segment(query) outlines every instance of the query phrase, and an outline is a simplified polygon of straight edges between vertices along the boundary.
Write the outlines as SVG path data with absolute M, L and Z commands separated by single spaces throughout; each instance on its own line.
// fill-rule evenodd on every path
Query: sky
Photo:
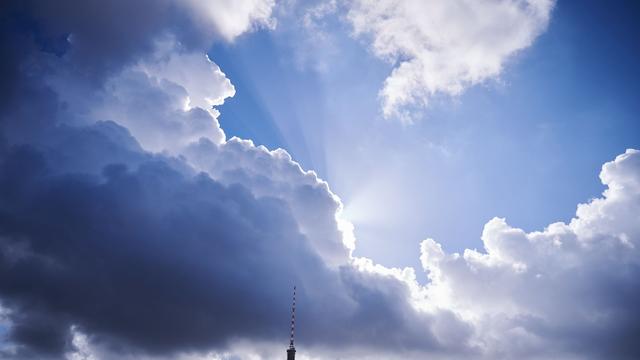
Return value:
M 640 96 L 638 3 L 546 0 L 428 0 L 281 0 L 148 0 L 99 2 L 26 0 L 0 5 L 0 77 L 0 280 L 0 357 L 10 359 L 282 359 L 288 344 L 291 290 L 298 286 L 296 353 L 299 359 L 637 359 L 640 354 L 635 338 L 640 328 L 640 252 Z
M 346 217 L 355 224 L 359 253 L 390 266 L 419 265 L 413 253 L 424 236 L 439 239 L 452 251 L 481 247 L 479 235 L 485 222 L 495 216 L 508 217 L 514 225 L 530 231 L 543 229 L 549 222 L 571 220 L 577 203 L 601 194 L 602 185 L 594 175 L 605 161 L 626 149 L 639 147 L 639 124 L 635 117 L 640 107 L 638 83 L 628 79 L 639 77 L 636 63 L 639 50 L 633 5 L 616 4 L 560 2 L 556 5 L 547 31 L 530 47 L 510 60 L 504 73 L 455 97 L 445 97 L 419 115 L 419 121 L 404 127 L 380 116 L 376 93 L 393 66 L 375 58 L 346 25 L 329 18 L 322 24 L 329 40 L 311 47 L 312 35 L 300 35 L 305 25 L 295 15 L 275 30 L 249 34 L 230 44 L 215 44 L 209 53 L 238 87 L 236 95 L 221 106 L 221 124 L 228 136 L 247 138 L 270 148 L 283 147 L 306 169 L 312 169 L 327 180 L 346 208 Z M 384 204 L 377 203 L 372 193 L 386 192 Z M 452 227 L 452 219 L 460 220 Z

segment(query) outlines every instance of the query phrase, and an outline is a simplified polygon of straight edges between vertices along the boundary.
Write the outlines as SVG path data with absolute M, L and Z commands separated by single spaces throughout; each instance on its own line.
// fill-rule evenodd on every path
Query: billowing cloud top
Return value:
M 447 254 L 435 240 L 424 240 L 419 254 L 430 281 L 418 284 L 414 269 L 387 269 L 370 259 L 353 257 L 355 242 L 350 224 L 340 218 L 341 201 L 313 171 L 305 171 L 282 149 L 272 151 L 238 138 L 227 139 L 217 121 L 217 107 L 236 91 L 219 67 L 203 53 L 207 43 L 216 40 L 230 41 L 241 33 L 262 26 L 273 26 L 271 1 L 237 2 L 136 2 L 138 7 L 125 2 L 28 2 L 11 3 L 3 9 L 0 74 L 6 74 L 0 105 L 0 311 L 1 357 L 21 359 L 129 359 L 208 358 L 221 359 L 280 358 L 286 338 L 290 288 L 297 283 L 300 300 L 300 334 L 304 334 L 302 358 L 405 359 L 430 357 L 444 359 L 557 358 L 634 359 L 640 356 L 634 336 L 638 332 L 640 208 L 640 151 L 630 150 L 603 166 L 600 177 L 607 188 L 602 197 L 580 205 L 571 223 L 555 223 L 540 232 L 527 233 L 498 218 L 488 222 L 482 235 L 485 251 L 468 250 L 461 254 Z M 550 3 L 540 2 L 511 8 L 504 2 L 508 14 L 549 12 Z

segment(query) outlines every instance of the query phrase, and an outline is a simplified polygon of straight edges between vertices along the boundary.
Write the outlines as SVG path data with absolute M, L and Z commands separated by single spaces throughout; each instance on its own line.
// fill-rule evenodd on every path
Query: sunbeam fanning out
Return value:
M 589 1 L 578 4 L 548 0 L 429 1 L 115 0 L 109 2 L 10 0 L 0 5 L 0 205 L 0 359 L 132 360 L 359 359 L 638 359 L 640 324 L 640 164 L 640 101 L 636 6 Z

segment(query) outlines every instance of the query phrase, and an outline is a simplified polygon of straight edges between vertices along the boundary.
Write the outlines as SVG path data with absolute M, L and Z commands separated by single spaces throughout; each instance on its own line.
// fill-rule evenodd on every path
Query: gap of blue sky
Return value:
M 271 148 L 284 147 L 305 168 L 317 171 L 343 200 L 346 216 L 354 223 L 358 244 L 356 255 L 368 256 L 387 266 L 419 266 L 415 253 L 420 240 L 432 236 L 450 251 L 481 247 L 480 236 L 484 224 L 494 216 L 506 217 L 510 223 L 531 232 L 555 221 L 568 221 L 575 212 L 575 205 L 600 194 L 603 188 L 597 178 L 601 164 L 628 148 L 640 146 L 640 84 L 628 80 L 638 78 L 639 35 L 634 27 L 637 12 L 629 11 L 629 6 L 592 1 L 580 2 L 559 1 L 547 30 L 532 46 L 511 59 L 499 80 L 473 87 L 457 98 L 441 97 L 434 99 L 421 120 L 410 126 L 381 118 L 377 94 L 392 66 L 377 59 L 368 51 L 366 41 L 351 38 L 348 24 L 332 18 L 323 27 L 329 40 L 319 43 L 301 28 L 298 14 L 286 14 L 276 30 L 246 34 L 231 44 L 216 44 L 209 53 L 236 86 L 237 94 L 220 107 L 221 123 L 228 137 L 239 136 Z

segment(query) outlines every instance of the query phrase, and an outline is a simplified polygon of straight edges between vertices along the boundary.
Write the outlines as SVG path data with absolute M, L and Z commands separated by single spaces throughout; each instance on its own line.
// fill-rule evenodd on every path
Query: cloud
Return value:
M 274 19 L 271 16 L 272 10 L 275 4 L 275 0 L 224 0 L 212 2 L 205 0 L 188 0 L 183 2 L 187 5 L 195 18 L 198 19 L 202 28 L 215 28 L 226 40 L 231 41 L 248 30 L 261 27 L 273 28 L 276 24 Z
M 388 0 L 382 1 L 354 0 L 349 2 L 348 18 L 356 34 L 369 40 L 375 55 L 394 64 L 393 72 L 386 80 L 380 94 L 382 101 L 382 110 L 385 117 L 397 117 L 404 121 L 412 121 L 411 109 L 426 106 L 430 99 L 439 94 L 458 95 L 468 87 L 496 77 L 501 73 L 507 61 L 520 50 L 529 47 L 540 33 L 545 30 L 555 0 L 495 0 L 479 2 L 459 0 L 406 1 Z
M 49 155 L 58 153 L 51 148 L 46 154 L 28 145 L 10 147 L 3 157 L 0 181 L 2 188 L 0 268 L 3 281 L 0 290 L 10 324 L 9 340 L 16 348 L 4 356 L 56 358 L 72 350 L 74 331 L 82 332 L 90 344 L 111 350 L 99 358 L 118 358 L 125 355 L 167 356 L 225 348 L 235 339 L 274 343 L 281 339 L 286 324 L 290 286 L 293 282 L 300 288 L 300 302 L 304 304 L 300 329 L 311 345 L 322 349 L 331 345 L 387 351 L 404 345 L 421 349 L 442 348 L 431 333 L 431 315 L 416 313 L 407 298 L 408 285 L 392 276 L 359 270 L 350 263 L 348 249 L 341 244 L 319 247 L 317 230 L 305 216 L 326 215 L 316 220 L 340 234 L 334 214 L 339 204 L 325 185 L 288 159 L 232 141 L 208 155 L 221 163 L 240 162 L 232 172 L 247 185 L 236 182 L 225 186 L 205 173 L 197 174 L 174 167 L 171 160 L 152 154 L 132 169 L 125 162 L 106 165 L 100 174 L 71 172 L 58 173 L 50 170 Z M 280 180 L 252 176 L 256 171 L 253 166 L 244 167 L 241 161 L 261 161 L 268 169 L 291 168 Z M 301 213 L 295 202 L 318 206 L 318 213 Z M 285 185 L 292 187 L 281 193 L 262 194 Z M 334 262 L 340 245 L 344 264 Z M 100 150 L 89 144 L 83 150 L 90 154 Z M 389 326 L 394 330 L 394 336 L 388 336 Z M 85 130 L 65 128 L 69 132 Z
M 519 351 L 544 358 L 563 357 L 632 359 L 640 356 L 640 350 L 633 342 L 634 335 L 640 327 L 640 322 L 635 305 L 640 299 L 640 257 L 638 251 L 640 232 L 639 212 L 640 208 L 640 151 L 628 149 L 625 154 L 604 165 L 600 177 L 607 188 L 602 197 L 578 206 L 576 217 L 570 223 L 553 223 L 543 231 L 528 233 L 508 225 L 504 219 L 496 218 L 486 224 L 482 236 L 485 252 L 466 250 L 462 255 L 444 253 L 440 245 L 431 240 L 425 240 L 421 246 L 421 261 L 430 278 L 428 289 L 430 298 L 451 309 L 475 325 L 478 344 L 490 358 L 505 358 L 520 357 Z
M 175 152 L 186 142 L 205 136 L 218 143 L 225 138 L 217 123 L 218 112 L 210 107 L 220 104 L 236 91 L 220 70 L 204 53 L 214 39 L 231 41 L 243 33 L 272 23 L 271 12 L 273 1 L 173 1 L 169 0 L 153 1 L 141 0 L 134 3 L 119 0 L 102 3 L 65 0 L 52 4 L 40 1 L 10 2 L 4 7 L 0 24 L 3 29 L 2 46 L 7 59 L 0 67 L 0 73 L 8 75 L 2 87 L 4 101 L 17 97 L 21 99 L 40 97 L 49 98 L 32 105 L 6 107 L 9 112 L 26 112 L 5 117 L 5 132 L 12 133 L 6 137 L 34 140 L 37 131 L 30 129 L 20 117 L 48 123 L 63 122 L 74 125 L 117 119 L 118 123 L 126 125 L 144 146 L 153 151 L 167 150 Z M 46 115 L 38 112 L 43 104 L 55 108 L 58 100 L 63 107 Z M 137 105 L 131 103 L 133 97 L 138 101 L 155 98 Z M 180 136 L 176 141 L 170 141 L 167 136 Z M 156 121 L 157 127 L 145 126 Z M 109 102 L 109 108 L 100 105 Z
M 88 330 L 92 338 L 114 340 L 157 353 L 188 349 L 205 349 L 234 336 L 264 336 L 278 332 L 278 320 L 286 318 L 286 307 L 278 308 L 277 303 L 286 303 L 290 281 L 305 268 L 307 273 L 321 277 L 325 270 L 300 233 L 284 202 L 275 198 L 256 198 L 242 185 L 224 187 L 207 176 L 185 177 L 162 161 L 145 162 L 135 170 L 129 170 L 123 163 L 105 166 L 102 179 L 86 174 L 53 176 L 48 173 L 42 156 L 28 148 L 16 148 L 5 157 L 2 171 L 5 207 L 2 218 L 2 263 L 4 304 L 11 309 L 11 339 L 45 353 L 64 350 L 71 325 Z M 283 248 L 297 256 L 280 257 Z
M 191 0 L 186 1 L 166 0 L 139 0 L 132 4 L 128 1 L 118 0 L 106 2 L 88 2 L 65 0 L 54 3 L 31 0 L 7 5 L 7 14 L 26 16 L 32 21 L 37 22 L 36 30 L 41 41 L 56 38 L 68 39 L 72 47 L 62 44 L 61 50 L 67 47 L 69 51 L 65 55 L 73 60 L 77 65 L 89 71 L 84 74 L 93 77 L 118 68 L 125 63 L 153 50 L 156 39 L 171 33 L 186 49 L 199 49 L 206 48 L 214 38 L 231 41 L 241 34 L 263 26 L 273 26 L 271 11 L 274 5 L 274 0 L 244 0 L 240 1 L 220 0 L 211 1 Z
M 443 348 L 431 333 L 431 314 L 416 314 L 405 295 L 409 287 L 390 276 L 356 270 L 349 255 L 354 245 L 349 225 L 339 219 L 340 201 L 313 172 L 303 171 L 284 150 L 270 151 L 239 139 L 226 140 L 216 120 L 217 112 L 213 107 L 233 95 L 234 88 L 216 65 L 185 43 L 185 33 L 171 33 L 175 18 L 157 20 L 145 38 L 127 39 L 106 54 L 94 53 L 86 40 L 119 35 L 116 22 L 108 18 L 85 24 L 81 10 L 71 9 L 54 22 L 60 28 L 42 30 L 39 23 L 7 29 L 24 43 L 16 62 L 3 65 L 18 74 L 0 121 L 0 298 L 7 330 L 1 351 L 4 358 L 100 358 L 198 356 L 212 352 L 224 352 L 235 342 L 278 343 L 286 325 L 291 284 L 297 284 L 304 307 L 300 332 L 308 334 L 309 347 L 377 348 L 383 353 L 407 343 L 422 349 Z M 63 38 L 60 52 L 50 52 L 53 33 L 72 34 Z M 23 9 L 32 20 L 45 10 L 35 5 Z M 386 321 L 393 320 L 394 337 L 386 336 Z M 106 13 L 123 11 L 116 2 Z M 362 332 L 370 324 L 374 330 Z
M 269 196 L 284 199 L 289 205 L 301 231 L 309 239 L 315 250 L 327 264 L 336 267 L 349 264 L 349 255 L 355 245 L 348 225 L 339 216 L 342 206 L 339 199 L 330 191 L 327 183 L 318 178 L 314 171 L 305 171 L 293 160 L 287 152 L 281 149 L 270 151 L 263 147 L 255 147 L 251 141 L 234 138 L 217 147 L 208 140 L 202 140 L 184 152 L 184 156 L 198 168 L 206 171 L 224 184 L 240 184 L 250 187 L 256 196 Z
M 126 68 L 106 82 L 104 91 L 99 98 L 94 100 L 91 106 L 90 119 L 114 120 L 128 128 L 145 149 L 157 152 L 166 151 L 178 153 L 189 144 L 195 142 L 204 137 L 218 144 L 224 142 L 225 136 L 218 122 L 219 112 L 212 107 L 224 104 L 225 99 L 235 95 L 235 88 L 218 67 L 204 54 L 195 52 L 183 53 L 172 40 L 168 40 L 158 45 L 159 49 L 148 58 L 132 66 Z
M 269 3 L 248 2 L 236 9 L 229 3 L 218 3 L 222 15 L 241 19 L 225 31 L 224 21 L 208 31 L 199 22 L 219 16 L 193 10 L 205 3 L 178 5 L 140 3 L 134 10 L 120 2 L 106 4 L 61 2 L 59 10 L 39 2 L 27 2 L 10 10 L 35 22 L 26 24 L 2 20 L 1 46 L 10 61 L 0 64 L 0 73 L 13 74 L 0 108 L 0 326 L 3 338 L 0 353 L 3 358 L 198 359 L 274 358 L 281 355 L 286 344 L 291 284 L 299 285 L 299 331 L 303 358 L 401 359 L 504 358 L 638 358 L 638 349 L 632 340 L 638 329 L 638 255 L 640 191 L 640 153 L 631 149 L 603 167 L 601 178 L 607 188 L 602 197 L 580 206 L 570 224 L 556 223 L 540 232 L 526 233 L 497 218 L 487 224 L 482 236 L 486 250 L 448 254 L 433 239 L 422 242 L 420 256 L 430 282 L 420 285 L 414 269 L 388 268 L 351 254 L 356 246 L 351 225 L 340 218 L 341 201 L 314 172 L 304 170 L 283 150 L 269 150 L 242 139 L 226 139 L 218 124 L 216 107 L 236 91 L 216 63 L 204 55 L 202 44 L 219 38 L 228 40 L 267 22 Z M 204 17 L 191 25 L 175 28 L 195 15 Z M 114 20 L 114 13 L 132 22 L 142 17 L 137 25 Z M 84 14 L 105 14 L 88 21 Z M 104 49 L 91 42 L 106 41 Z
M 638 300 L 638 227 L 640 152 L 631 150 L 604 166 L 601 177 L 608 187 L 603 197 L 579 206 L 577 217 L 567 224 L 557 222 L 541 232 L 527 233 L 507 225 L 503 219 L 490 220 L 483 233 L 485 252 L 468 250 L 462 255 L 445 253 L 432 239 L 422 242 L 421 259 L 431 281 L 425 286 L 417 284 L 413 269 L 389 269 L 359 257 L 337 267 L 327 262 L 310 237 L 305 236 L 287 195 L 264 195 L 274 184 L 261 188 L 271 179 L 254 176 L 254 166 L 235 165 L 233 172 L 245 184 L 223 185 L 206 174 L 193 176 L 173 169 L 165 160 L 151 158 L 133 170 L 121 165 L 107 166 L 100 177 L 68 174 L 52 175 L 46 169 L 46 159 L 29 147 L 18 147 L 5 154 L 2 171 L 3 200 L 1 269 L 4 279 L 0 291 L 12 325 L 11 339 L 32 351 L 69 351 L 76 332 L 82 333 L 90 353 L 102 359 L 144 356 L 161 358 L 218 351 L 243 357 L 232 345 L 242 343 L 242 349 L 268 359 L 284 333 L 289 285 L 294 280 L 301 289 L 300 331 L 308 350 L 323 357 L 332 354 L 331 347 L 343 349 L 345 358 L 365 358 L 373 354 L 387 358 L 419 358 L 429 354 L 437 358 L 555 358 L 635 358 L 639 354 L 632 338 L 639 326 L 634 308 Z M 210 154 L 219 164 L 261 160 L 270 169 L 279 169 L 290 160 L 234 139 Z M 287 184 L 303 183 L 312 174 L 292 170 Z M 318 179 L 311 182 L 321 194 L 330 194 Z M 321 211 L 335 215 L 336 204 Z

